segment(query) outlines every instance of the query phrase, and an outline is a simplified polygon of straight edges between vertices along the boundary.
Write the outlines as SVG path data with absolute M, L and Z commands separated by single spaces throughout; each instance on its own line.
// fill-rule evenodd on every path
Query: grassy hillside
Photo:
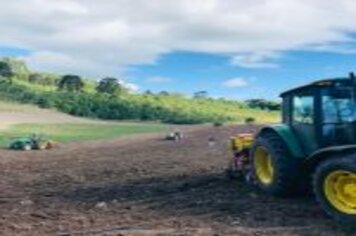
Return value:
M 160 94 L 136 94 L 124 93 L 116 95 L 110 95 L 102 93 L 98 93 L 95 89 L 96 85 L 92 80 L 83 79 L 84 85 L 80 92 L 76 92 L 64 90 L 59 91 L 57 87 L 60 77 L 52 74 L 36 74 L 30 73 L 28 69 L 22 69 L 20 73 L 14 74 L 11 79 L 3 80 L 0 84 L 0 98 L 28 104 L 34 104 L 40 107 L 56 109 L 63 112 L 77 116 L 114 120 L 137 120 L 160 121 L 167 123 L 184 124 L 189 124 L 213 122 L 229 122 L 236 121 L 240 122 L 249 117 L 255 118 L 257 122 L 275 122 L 279 120 L 279 112 L 252 108 L 243 102 L 211 99 L 212 98 L 188 98 L 180 95 Z
M 7 129 L 1 130 L 0 142 L 0 146 L 6 146 L 15 138 L 27 136 L 33 133 L 40 134 L 44 134 L 51 139 L 61 142 L 92 140 L 107 139 L 142 133 L 148 133 L 166 131 L 168 127 L 158 124 L 129 124 L 117 123 L 107 124 L 93 123 L 89 124 L 71 123 L 63 123 L 59 124 L 24 124 L 10 125 Z

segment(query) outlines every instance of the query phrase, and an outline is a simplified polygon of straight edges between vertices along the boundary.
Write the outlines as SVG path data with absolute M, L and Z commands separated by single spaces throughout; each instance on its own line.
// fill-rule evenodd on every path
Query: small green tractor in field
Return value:
M 349 78 L 330 79 L 316 82 L 281 93 L 283 100 L 282 124 L 272 125 L 261 128 L 257 133 L 244 133 L 232 138 L 231 141 L 234 154 L 229 167 L 228 173 L 241 177 L 257 186 L 266 193 L 279 196 L 285 196 L 311 189 L 322 209 L 330 216 L 338 221 L 356 226 L 356 77 L 351 73 Z
M 28 137 L 26 137 L 18 138 L 12 141 L 9 146 L 9 149 L 14 150 L 21 150 L 25 151 L 34 150 L 44 150 L 53 148 L 54 144 L 54 142 L 50 140 L 47 140 L 43 135 L 33 134 Z

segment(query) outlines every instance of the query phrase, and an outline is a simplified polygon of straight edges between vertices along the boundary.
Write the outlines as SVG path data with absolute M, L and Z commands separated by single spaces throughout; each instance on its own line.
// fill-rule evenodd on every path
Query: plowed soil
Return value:
M 20 152 L 0 150 L 0 235 L 7 235 L 231 235 L 345 235 L 338 225 L 325 216 L 312 197 L 300 197 L 284 199 L 267 196 L 251 187 L 227 179 L 223 173 L 230 154 L 228 148 L 228 139 L 232 134 L 244 131 L 244 126 L 232 128 L 222 128 L 205 127 L 188 131 L 181 142 L 164 141 L 161 134 L 148 134 L 108 141 L 95 141 L 66 144 L 49 151 Z M 207 141 L 212 138 L 216 140 L 215 144 Z

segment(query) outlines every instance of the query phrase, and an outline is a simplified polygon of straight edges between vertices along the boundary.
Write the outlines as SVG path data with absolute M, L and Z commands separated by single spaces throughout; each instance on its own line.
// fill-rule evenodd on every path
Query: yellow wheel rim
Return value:
M 330 204 L 338 210 L 343 213 L 350 214 L 356 214 L 356 172 L 345 171 L 339 170 L 340 171 L 335 171 L 331 173 L 325 178 L 324 183 L 324 190 L 326 197 Z
M 268 153 L 267 149 L 261 146 L 256 148 L 254 155 L 254 166 L 256 174 L 257 177 L 260 182 L 266 185 L 270 185 L 273 181 L 274 175 L 274 169 L 271 155 Z

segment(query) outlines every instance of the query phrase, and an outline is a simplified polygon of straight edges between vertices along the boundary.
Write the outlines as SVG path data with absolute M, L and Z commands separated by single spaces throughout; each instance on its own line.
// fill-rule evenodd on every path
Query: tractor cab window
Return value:
M 322 92 L 322 128 L 323 146 L 352 144 L 355 143 L 356 139 L 355 132 L 356 134 L 355 120 L 356 122 L 356 106 L 355 102 L 354 89 L 350 88 L 334 88 L 326 89 Z
M 322 97 L 323 111 L 323 115 L 324 123 L 328 124 L 329 123 L 345 123 L 354 122 L 356 119 L 355 109 L 356 109 L 353 96 L 353 91 L 350 89 L 340 89 L 333 91 L 327 91 Z
M 305 92 L 301 94 L 294 94 L 292 102 L 292 127 L 294 131 L 297 135 L 302 145 L 302 147 L 306 153 L 310 153 L 317 148 L 315 140 L 316 140 L 314 121 L 315 103 L 315 97 L 313 92 L 308 93 Z
M 293 101 L 293 122 L 308 124 L 313 124 L 314 122 L 314 97 L 310 95 L 303 95 L 301 96 L 294 96 Z

